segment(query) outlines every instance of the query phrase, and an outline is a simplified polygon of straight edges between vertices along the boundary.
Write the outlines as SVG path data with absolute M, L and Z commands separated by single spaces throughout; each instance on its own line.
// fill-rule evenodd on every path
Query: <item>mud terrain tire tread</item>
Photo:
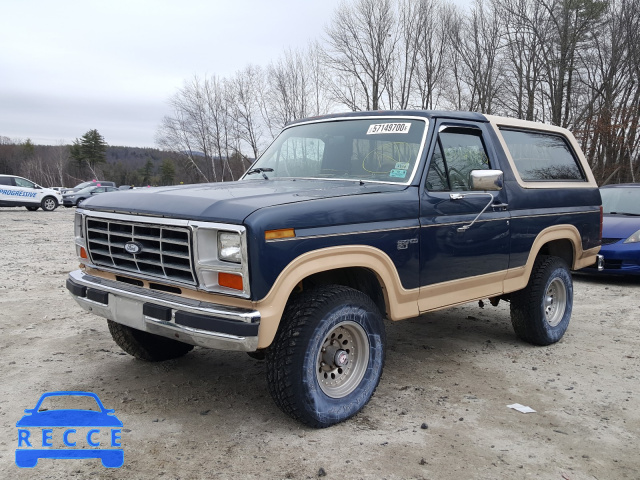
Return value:
M 335 285 L 325 285 L 301 293 L 291 298 L 286 307 L 276 336 L 266 355 L 268 389 L 276 404 L 284 413 L 311 427 L 324 428 L 348 419 L 357 413 L 367 404 L 378 385 L 383 368 L 385 336 L 383 320 L 377 307 L 367 295 L 350 287 Z M 368 342 L 369 354 L 366 373 L 356 388 L 342 398 L 332 398 L 326 395 L 318 384 L 316 376 L 317 355 L 323 338 L 345 319 L 351 320 L 359 318 L 355 323 L 363 324 Z

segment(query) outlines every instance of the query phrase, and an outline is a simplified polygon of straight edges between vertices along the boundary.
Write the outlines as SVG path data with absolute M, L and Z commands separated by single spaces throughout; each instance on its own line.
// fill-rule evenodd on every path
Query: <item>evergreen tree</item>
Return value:
M 70 149 L 70 156 L 79 168 L 86 162 L 90 169 L 95 175 L 95 168 L 97 164 L 106 163 L 106 158 L 107 144 L 102 136 L 95 128 L 86 132 L 80 139 L 76 139 Z
M 170 185 L 174 184 L 175 172 L 175 167 L 173 162 L 171 159 L 165 158 L 162 162 L 160 168 L 161 181 L 162 185 Z
M 142 183 L 145 185 L 151 185 L 152 183 L 152 174 L 153 176 L 154 165 L 151 159 L 148 159 L 145 165 L 140 171 L 140 173 L 142 177 Z

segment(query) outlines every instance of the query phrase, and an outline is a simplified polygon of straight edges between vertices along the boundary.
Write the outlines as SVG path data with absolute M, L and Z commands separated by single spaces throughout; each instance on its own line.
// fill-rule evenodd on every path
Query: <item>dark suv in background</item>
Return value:
M 116 187 L 115 182 L 109 181 L 105 181 L 94 180 L 90 181 L 83 182 L 79 184 L 72 188 L 66 189 L 61 193 L 65 194 L 68 193 L 77 192 L 88 187 L 95 186 L 99 186 Z

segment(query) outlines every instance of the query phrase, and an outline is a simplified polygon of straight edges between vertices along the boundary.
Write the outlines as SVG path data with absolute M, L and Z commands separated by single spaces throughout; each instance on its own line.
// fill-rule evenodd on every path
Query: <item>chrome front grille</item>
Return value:
M 156 278 L 170 282 L 196 284 L 191 248 L 191 229 L 184 227 L 172 226 L 87 217 L 86 222 L 86 237 L 87 247 L 90 258 L 95 265 Z M 142 247 L 139 253 L 133 254 L 126 251 L 124 245 L 129 242 L 135 242 Z

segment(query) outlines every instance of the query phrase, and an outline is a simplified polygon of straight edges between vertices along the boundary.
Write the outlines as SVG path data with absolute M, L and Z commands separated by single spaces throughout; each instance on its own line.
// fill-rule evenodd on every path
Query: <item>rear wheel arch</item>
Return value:
M 575 251 L 575 247 L 571 241 L 567 237 L 562 239 L 552 240 L 542 245 L 536 256 L 537 258 L 541 255 L 551 256 L 561 258 L 567 265 L 572 266 L 574 265 Z

